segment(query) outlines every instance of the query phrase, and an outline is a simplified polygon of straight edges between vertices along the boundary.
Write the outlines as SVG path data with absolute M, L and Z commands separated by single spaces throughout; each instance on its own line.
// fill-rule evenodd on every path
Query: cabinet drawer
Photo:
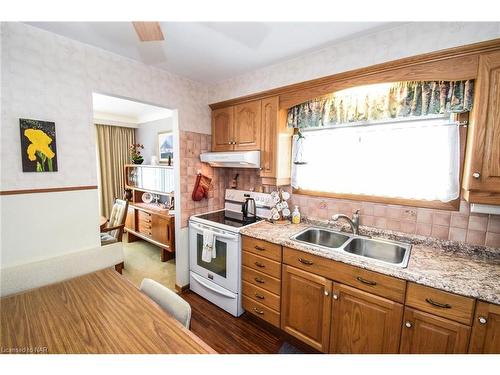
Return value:
M 408 283 L 406 301 L 406 305 L 427 312 L 443 317 L 451 319 L 464 324 L 471 325 L 474 311 L 475 300 L 471 298 L 461 296 L 433 288 L 412 283 Z
M 139 233 L 149 236 L 152 236 L 152 232 L 150 224 L 149 226 L 144 225 L 142 222 L 139 222 L 138 229 Z
M 273 310 L 256 301 L 245 296 L 242 296 L 242 302 L 243 308 L 248 312 L 258 317 L 279 328 L 280 324 L 280 314 Z
M 251 284 L 243 280 L 242 285 L 243 295 L 272 309 L 279 312 L 280 310 L 280 296 L 272 293 L 266 290 Z
M 270 243 L 266 241 L 261 240 L 249 237 L 243 236 L 242 243 L 242 249 L 249 252 L 256 254 L 260 256 L 265 257 L 278 262 L 281 262 L 282 257 L 281 250 L 281 246 L 276 244 Z
M 384 297 L 397 302 L 403 303 L 405 295 L 406 281 L 382 274 L 328 259 L 301 251 L 289 248 L 284 248 L 283 253 L 283 262 L 293 266 L 350 286 Z
M 253 285 L 255 285 L 266 290 L 278 295 L 280 295 L 281 284 L 280 280 L 272 277 L 263 273 L 247 267 L 243 265 L 242 270 L 242 277 L 243 281 L 246 281 Z
M 138 223 L 138 227 L 140 232 L 145 231 L 151 231 L 152 225 L 150 223 L 146 223 L 141 221 Z
M 262 257 L 246 251 L 243 251 L 243 265 L 265 273 L 278 279 L 281 279 L 281 263 Z
M 148 213 L 144 211 L 138 210 L 137 209 L 138 215 L 138 219 L 141 221 L 147 221 L 151 222 L 151 214 Z

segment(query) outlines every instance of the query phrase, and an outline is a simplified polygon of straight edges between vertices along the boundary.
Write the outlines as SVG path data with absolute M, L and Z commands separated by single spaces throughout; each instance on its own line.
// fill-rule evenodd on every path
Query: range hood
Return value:
M 205 162 L 214 167 L 241 168 L 249 168 L 260 169 L 260 151 L 234 151 L 232 152 L 212 152 L 202 153 L 200 156 L 200 161 Z

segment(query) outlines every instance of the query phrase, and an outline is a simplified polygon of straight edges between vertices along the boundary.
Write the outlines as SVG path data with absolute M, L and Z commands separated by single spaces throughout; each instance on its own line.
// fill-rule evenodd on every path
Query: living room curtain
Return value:
M 122 198 L 124 191 L 124 165 L 130 163 L 129 148 L 130 144 L 135 143 L 135 136 L 134 129 L 122 127 L 96 124 L 98 154 L 100 171 L 100 199 L 102 215 L 109 217 L 113 204 L 115 198 Z
M 302 103 L 289 109 L 288 114 L 288 126 L 296 128 L 325 127 L 341 124 L 358 123 L 377 121 L 451 113 L 469 112 L 472 108 L 474 83 L 473 79 L 463 81 L 440 81 L 398 82 L 361 86 L 343 90 Z

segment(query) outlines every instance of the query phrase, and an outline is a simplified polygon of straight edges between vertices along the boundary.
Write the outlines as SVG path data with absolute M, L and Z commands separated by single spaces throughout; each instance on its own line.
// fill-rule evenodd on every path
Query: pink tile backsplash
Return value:
M 190 216 L 194 214 L 203 213 L 223 208 L 224 202 L 224 192 L 226 184 L 226 170 L 219 168 L 212 168 L 206 164 L 201 162 L 199 157 L 200 153 L 208 151 L 211 144 L 211 139 L 210 135 L 192 132 L 180 131 L 180 184 L 181 196 L 182 218 L 182 227 L 186 227 Z M 211 178 L 211 186 L 207 197 L 199 201 L 193 201 L 191 197 L 198 171 Z
M 473 230 L 486 232 L 488 226 L 489 216 L 490 215 L 474 214 L 476 213 L 469 215 L 469 222 L 468 229 Z
M 466 241 L 466 238 L 467 230 L 462 228 L 450 227 L 449 238 L 450 240 L 464 242 Z

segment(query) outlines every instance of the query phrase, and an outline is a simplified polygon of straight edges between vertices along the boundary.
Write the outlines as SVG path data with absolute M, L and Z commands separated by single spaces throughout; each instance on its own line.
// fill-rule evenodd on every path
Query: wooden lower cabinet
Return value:
M 405 307 L 400 349 L 400 353 L 405 354 L 462 354 L 467 352 L 471 328 L 468 326 L 454 321 L 407 307 Z
M 469 353 L 480 354 L 500 354 L 500 306 L 478 301 L 472 331 L 471 339 L 469 349 Z
M 394 354 L 399 352 L 401 325 L 403 314 L 403 305 L 392 301 L 343 284 L 334 283 L 332 293 L 333 302 L 331 323 L 330 346 L 330 353 L 353 354 Z
M 282 288 L 281 329 L 287 333 L 299 339 L 314 348 L 322 352 L 328 352 L 329 344 L 331 313 L 331 296 L 332 282 L 325 278 L 287 265 L 283 265 L 282 276 Z
M 285 332 L 320 352 L 346 354 L 452 354 L 475 353 L 500 354 L 500 306 L 388 276 L 285 247 L 282 252 L 280 246 L 265 241 L 243 236 L 243 264 L 242 268 L 244 307 L 248 312 L 280 328 Z M 373 281 L 367 287 L 366 280 Z

